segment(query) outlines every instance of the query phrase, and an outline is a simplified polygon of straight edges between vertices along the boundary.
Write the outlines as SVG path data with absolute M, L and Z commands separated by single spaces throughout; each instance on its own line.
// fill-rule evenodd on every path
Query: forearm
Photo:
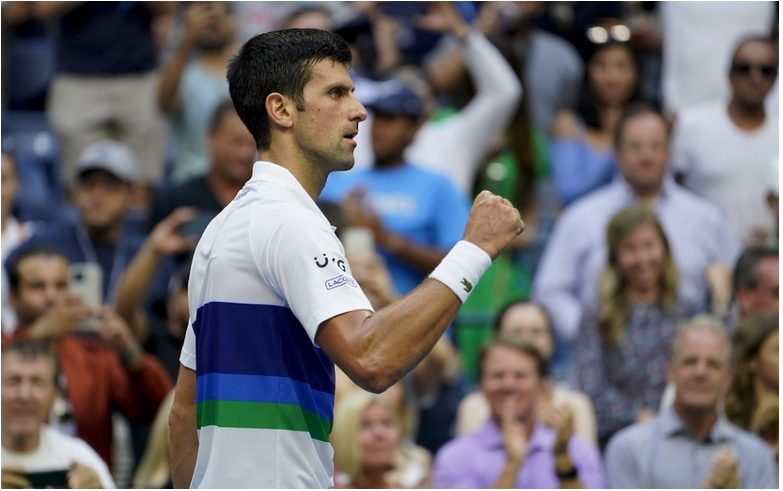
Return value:
M 184 40 L 180 46 L 179 46 L 161 72 L 157 98 L 159 108 L 164 112 L 168 114 L 174 113 L 178 108 L 180 103 L 179 96 L 179 87 L 183 73 L 188 61 L 188 56 L 190 49 L 190 43 Z
M 116 298 L 115 311 L 128 323 L 134 326 L 137 321 L 136 314 L 141 309 L 147 292 L 162 258 L 162 255 L 155 251 L 151 244 L 146 243 L 139 251 L 126 269 L 119 283 Z
M 171 471 L 174 488 L 180 489 L 189 487 L 194 473 L 199 445 L 196 421 L 196 401 L 195 392 L 196 376 L 195 372 L 181 365 L 177 387 L 175 393 L 175 397 L 169 417 L 170 437 L 170 451 Z
M 514 489 L 515 485 L 516 477 L 522 464 L 522 461 L 517 462 L 507 460 L 499 477 L 492 486 L 492 489 Z
M 561 489 L 583 489 L 584 487 L 578 475 L 571 477 L 561 477 L 560 474 L 568 473 L 570 471 L 575 468 L 575 467 L 566 450 L 555 453 L 555 469 L 558 475 L 558 481 L 559 479 Z

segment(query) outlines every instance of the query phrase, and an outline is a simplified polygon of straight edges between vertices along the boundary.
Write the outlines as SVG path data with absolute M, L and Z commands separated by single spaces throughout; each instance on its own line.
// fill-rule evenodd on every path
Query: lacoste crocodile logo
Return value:
M 463 286 L 465 291 L 469 293 L 472 291 L 473 287 L 472 283 L 465 278 L 463 278 L 461 282 Z

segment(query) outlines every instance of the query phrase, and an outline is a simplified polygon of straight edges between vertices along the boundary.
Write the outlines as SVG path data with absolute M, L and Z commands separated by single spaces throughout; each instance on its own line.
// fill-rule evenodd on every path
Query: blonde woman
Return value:
M 677 273 L 667 238 L 654 212 L 642 206 L 634 205 L 616 214 L 609 223 L 606 234 L 608 253 L 608 261 L 598 281 L 598 309 L 587 309 L 581 325 L 575 349 L 576 376 L 581 389 L 592 399 L 598 423 L 599 446 L 603 447 L 611 436 L 619 430 L 635 422 L 653 418 L 666 385 L 666 364 L 674 331 L 681 309 L 677 304 Z
M 334 424 L 330 438 L 334 451 L 335 470 L 335 487 L 365 489 L 412 488 L 425 488 L 430 486 L 431 464 L 431 456 L 421 448 L 405 443 L 397 410 L 389 397 L 357 389 L 343 396 L 335 407 Z

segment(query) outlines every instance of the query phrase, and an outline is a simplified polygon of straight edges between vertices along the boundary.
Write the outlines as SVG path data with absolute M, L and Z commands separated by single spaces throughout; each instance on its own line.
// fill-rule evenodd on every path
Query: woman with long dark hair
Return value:
M 628 43 L 611 40 L 596 46 L 588 60 L 585 80 L 576 113 L 569 111 L 561 111 L 555 116 L 549 149 L 554 187 L 561 204 L 565 206 L 601 186 L 610 182 L 615 172 L 613 140 L 615 127 L 625 104 L 638 99 L 639 74 L 633 50 Z

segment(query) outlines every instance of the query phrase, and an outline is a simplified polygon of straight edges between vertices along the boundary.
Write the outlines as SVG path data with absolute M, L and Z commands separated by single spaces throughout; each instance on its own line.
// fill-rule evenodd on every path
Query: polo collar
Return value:
M 663 433 L 666 437 L 679 436 L 684 435 L 695 440 L 691 431 L 683 423 L 677 414 L 674 408 L 671 407 L 661 413 L 660 418 L 660 422 Z M 715 423 L 703 440 L 704 443 L 716 443 L 727 442 L 731 440 L 732 434 L 731 425 L 723 414 L 719 414 Z
M 266 182 L 280 187 L 286 190 L 294 200 L 298 204 L 312 211 L 323 218 L 328 221 L 320 209 L 301 184 L 288 169 L 278 164 L 266 161 L 258 161 L 254 164 L 252 175 L 250 182 L 257 181 Z
M 527 443 L 527 450 L 529 455 L 535 452 L 544 451 L 550 451 L 553 447 L 556 435 L 553 429 L 534 422 L 533 430 Z M 503 436 L 500 428 L 490 416 L 480 431 L 480 440 L 486 447 L 492 449 L 498 448 L 503 449 Z

